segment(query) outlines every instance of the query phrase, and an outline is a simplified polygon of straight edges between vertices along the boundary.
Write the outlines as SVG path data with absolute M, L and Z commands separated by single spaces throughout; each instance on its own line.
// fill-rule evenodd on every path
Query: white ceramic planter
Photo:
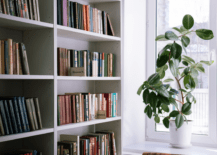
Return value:
M 175 120 L 170 120 L 169 131 L 170 129 L 170 144 L 172 147 L 181 148 L 187 148 L 191 146 L 191 138 L 192 128 L 192 124 L 193 122 L 189 120 L 187 125 L 186 120 L 181 127 L 177 129 L 175 124 Z

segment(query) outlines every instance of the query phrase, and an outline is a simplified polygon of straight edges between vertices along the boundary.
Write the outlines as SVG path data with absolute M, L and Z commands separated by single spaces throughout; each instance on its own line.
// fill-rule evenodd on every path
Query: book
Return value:
M 25 18 L 28 19 L 29 19 L 29 10 L 27 0 L 23 0 L 24 2 L 24 10 Z
M 73 2 L 70 2 L 70 15 L 71 27 L 74 28 L 75 27 L 74 20 L 74 8 L 73 4 L 74 6 Z
M 21 7 L 22 17 L 25 18 L 26 18 L 25 9 L 25 5 L 24 7 L 25 3 L 24 5 L 24 0 L 21 0 Z
M 3 40 L 1 40 L 1 54 L 0 52 L 1 56 L 1 74 L 5 74 L 5 51 L 4 46 L 5 44 Z
M 26 99 L 26 106 L 29 120 L 31 129 L 31 131 L 34 131 L 35 129 L 35 123 L 34 122 L 32 109 L 31 104 L 31 100 L 30 99 Z
M 4 104 L 2 100 L 0 100 L 0 108 L 2 120 L 5 133 L 5 135 L 9 135 L 10 134 L 9 130 L 8 123 L 6 116 L 4 105 Z
M 57 0 L 57 23 L 58 25 L 62 25 L 62 4 L 61 0 Z
M 37 12 L 37 21 L 40 21 L 40 17 L 39 4 L 39 0 L 36 0 L 36 6 L 37 10 L 36 8 Z
M 20 11 L 19 6 L 19 2 L 18 1 L 20 0 L 15 0 L 14 4 L 15 6 L 15 15 L 19 17 L 20 17 Z
M 71 27 L 71 23 L 70 10 L 70 2 L 71 1 L 67 0 L 67 26 L 70 27 Z
M 8 41 L 6 39 L 4 42 L 4 53 L 5 59 L 4 57 L 5 61 L 5 74 L 9 74 L 10 72 L 10 64 L 9 51 Z
M 10 15 L 10 7 L 9 0 L 5 0 L 6 10 L 6 14 Z
M 24 44 L 22 43 L 20 43 L 20 49 L 21 63 L 23 71 L 23 74 L 30 75 L 29 64 L 28 65 L 27 55 L 26 48 Z
M 36 0 L 32 0 L 33 13 L 33 17 L 35 17 L 32 19 L 37 20 L 38 20 L 37 9 L 37 7 Z
M 27 132 L 28 131 L 26 123 L 24 114 L 23 105 L 22 106 L 23 102 L 22 104 L 22 98 L 21 97 L 17 97 L 18 108 L 21 122 L 21 124 L 23 132 Z
M 62 0 L 62 12 L 63 10 L 62 16 L 63 22 L 63 26 L 67 26 L 67 8 L 68 10 L 67 5 L 67 0 Z
M 12 99 L 14 108 L 16 121 L 18 128 L 18 132 L 21 133 L 23 132 L 21 121 L 21 119 L 18 106 L 18 102 L 17 97 L 13 97 Z
M 35 107 L 33 98 L 30 98 L 30 102 L 32 110 L 33 118 L 35 126 L 35 129 L 38 130 L 39 129 L 38 124 L 38 120 L 37 120 Z
M 29 123 L 26 109 L 25 101 L 25 97 L 21 97 L 23 98 L 20 100 L 22 100 L 22 104 L 24 116 L 25 122 L 27 129 L 27 131 L 30 131 Z
M 40 110 L 39 103 L 39 99 L 37 98 L 32 98 L 34 99 L 34 103 L 36 111 L 36 113 L 39 127 L 38 125 L 39 130 L 40 129 L 42 129 L 42 123 Z
M 28 6 L 29 15 L 29 19 L 34 20 L 33 13 L 33 7 L 32 2 L 34 1 L 30 0 L 27 0 Z
M 11 134 L 15 133 L 13 131 L 12 123 L 12 119 L 9 112 L 8 104 L 6 100 L 4 100 L 5 116 L 6 115 L 8 125 L 9 133 Z
M 0 131 L 2 136 L 5 135 L 4 126 L 3 128 L 3 123 L 1 115 L 0 116 Z
M 108 25 L 107 23 L 108 27 L 107 25 L 108 29 L 106 30 L 108 30 L 107 34 L 110 35 L 115 36 L 115 35 L 111 21 L 108 13 L 106 14 L 107 18 L 107 21 Z

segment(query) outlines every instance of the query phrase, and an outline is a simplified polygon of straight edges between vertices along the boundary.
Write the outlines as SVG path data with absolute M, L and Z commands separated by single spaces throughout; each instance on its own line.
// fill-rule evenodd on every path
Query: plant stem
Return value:
M 182 89 L 180 82 L 176 76 L 175 78 L 178 84 L 180 89 Z M 184 103 L 184 99 L 183 92 L 181 90 L 182 102 L 183 103 Z
M 175 98 L 176 101 L 182 103 L 180 104 L 184 104 L 184 103 L 176 99 Z

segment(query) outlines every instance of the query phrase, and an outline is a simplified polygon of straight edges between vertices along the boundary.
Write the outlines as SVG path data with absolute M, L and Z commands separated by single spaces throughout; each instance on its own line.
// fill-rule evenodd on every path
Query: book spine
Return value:
M 105 15 L 105 11 L 102 11 L 102 18 L 103 30 L 103 34 L 106 34 L 106 22 Z
M 35 105 L 37 118 L 39 126 L 39 129 L 42 129 L 42 122 L 40 110 L 39 103 L 39 99 L 38 98 L 34 98 L 34 103 Z
M 63 15 L 62 13 L 63 17 L 62 15 L 63 22 L 63 26 L 67 26 L 67 0 L 62 0 L 62 7 Z
M 66 105 L 65 96 L 61 96 L 61 100 L 62 110 L 62 124 L 66 124 Z
M 81 66 L 80 62 L 81 64 L 80 51 L 77 51 L 77 55 L 78 59 L 77 58 L 78 66 L 78 67 L 82 67 Z
M 1 1 L 0 4 L 0 13 L 3 13 L 3 9 Z
M 89 116 L 88 114 L 89 122 L 91 119 L 91 95 L 92 94 L 88 93 L 88 112 Z
M 19 47 L 19 43 L 17 43 L 16 47 L 17 45 L 16 49 L 17 47 L 17 51 L 18 55 L 17 53 L 18 57 L 18 65 L 19 69 L 18 67 L 19 73 L 19 75 L 22 75 L 23 73 L 22 65 L 21 58 L 21 52 Z
M 57 24 L 60 25 L 61 25 L 61 0 L 57 0 Z
M 33 98 L 31 98 L 30 101 L 32 110 L 33 118 L 35 126 L 36 131 L 38 128 L 39 130 L 38 125 L 38 121 L 37 120 L 35 107 Z
M 76 95 L 76 116 L 77 124 L 80 120 L 80 108 L 79 99 L 79 95 Z
M 58 103 L 57 104 L 57 125 L 60 126 L 61 124 L 61 111 L 60 102 L 61 104 L 60 99 L 61 97 L 58 96 L 57 99 Z
M 83 99 L 83 95 L 79 94 L 79 99 L 80 103 L 79 101 L 80 111 L 80 122 L 83 122 L 83 117 L 84 113 L 83 112 L 84 108 L 83 104 L 84 106 L 83 102 L 84 104 Z
M 68 69 L 67 73 L 68 71 L 68 76 L 72 75 L 71 74 L 71 69 L 70 71 L 71 67 L 70 61 L 71 63 L 70 58 L 70 50 L 68 50 L 67 53 L 67 71 Z
M 37 13 L 37 21 L 40 21 L 40 17 L 39 4 L 39 0 L 36 0 Z
M 5 14 L 7 14 L 6 6 L 5 1 L 6 0 L 1 0 L 2 7 L 4 15 Z
M 102 77 L 102 53 L 99 53 L 99 57 L 98 62 L 99 60 L 98 71 L 98 76 L 101 77 Z
M 65 66 L 65 70 L 64 68 L 65 72 L 65 76 L 68 76 L 68 52 L 66 48 L 64 52 L 65 52 L 65 62 L 64 60 Z
M 1 115 L 0 116 L 0 131 L 2 136 L 6 135 L 5 134 L 4 127 L 3 128 L 3 123 Z
M 99 69 L 97 69 L 101 67 L 98 65 L 99 63 L 99 54 L 100 53 L 96 52 L 96 66 L 95 64 L 96 70 L 96 78 L 99 74 Z
M 1 40 L 1 54 L 0 52 L 1 56 L 1 65 L 2 67 L 1 74 L 5 74 L 5 45 L 4 40 Z
M 115 35 L 112 24 L 111 23 L 110 17 L 109 16 L 107 12 L 107 24 L 109 28 L 108 29 L 108 35 L 110 35 L 115 36 Z
M 18 4 L 19 12 L 19 17 L 23 17 L 22 7 L 21 4 L 21 0 L 18 0 Z
M 116 73 L 115 75 L 116 69 L 115 71 L 116 63 L 116 59 L 115 54 L 112 54 L 112 76 L 115 77 Z
M 104 67 L 105 63 L 105 62 L 104 58 L 105 60 L 104 53 L 102 53 L 102 69 L 101 67 L 102 73 L 102 77 L 106 76 L 104 75 L 105 71 L 105 65 Z
M 4 105 L 2 100 L 0 100 L 0 107 L 1 113 L 3 124 L 4 130 L 6 135 L 9 135 L 10 134 L 8 126 L 8 122 L 6 118 L 5 110 Z
M 74 55 L 74 63 L 73 67 L 78 67 L 78 51 L 73 51 Z
M 72 104 L 71 95 L 68 95 L 69 105 L 69 123 L 72 123 L 72 116 L 73 118 L 72 113 Z
M 6 39 L 4 42 L 4 48 L 5 46 L 4 50 L 5 62 L 5 74 L 9 74 L 9 65 L 10 63 L 9 58 L 9 54 L 8 50 L 9 52 L 8 47 L 8 42 Z
M 10 15 L 10 7 L 9 0 L 5 0 L 6 10 L 7 14 Z
M 117 105 L 118 101 L 118 93 L 116 93 L 116 116 L 118 116 L 118 103 Z
M 92 8 L 92 20 L 93 28 L 93 32 L 96 32 L 95 28 L 96 30 L 95 22 L 96 18 L 95 20 L 95 8 Z
M 21 121 L 19 113 L 18 102 L 17 104 L 17 99 L 18 98 L 14 97 L 13 102 L 14 106 L 15 116 L 18 128 L 18 132 L 21 133 L 23 132 L 22 128 Z
M 10 15 L 15 16 L 14 7 L 14 0 L 8 0 L 9 2 L 9 7 Z
M 84 76 L 87 76 L 87 63 L 86 65 L 87 61 L 87 51 L 83 51 L 83 62 L 84 72 Z
M 74 28 L 75 27 L 74 24 L 74 15 L 73 2 L 70 2 L 70 16 L 71 20 L 70 18 L 71 23 L 71 27 Z
M 13 47 L 12 45 L 13 49 L 12 47 L 13 51 L 12 49 L 13 53 L 12 55 L 13 57 L 13 74 L 17 74 L 17 61 L 16 57 L 17 59 L 16 52 L 16 44 L 17 43 L 13 42 Z
M 77 2 L 73 2 L 73 6 L 74 16 L 74 24 L 75 26 L 74 27 L 78 29 L 78 3 Z
M 83 67 L 84 63 L 83 62 L 83 53 L 84 52 L 80 51 L 80 67 Z
M 29 15 L 29 19 L 33 20 L 34 19 L 33 14 L 32 0 L 26 0 L 28 1 L 28 5 Z
M 85 107 L 86 121 L 89 121 L 89 102 L 88 98 L 89 100 L 88 95 L 84 95 L 86 96 L 85 99 L 86 99 L 85 102 L 86 107 Z
M 113 151 L 113 155 L 116 155 L 116 150 L 115 137 L 114 132 L 112 132 L 112 143 Z
M 70 27 L 71 27 L 71 23 L 70 14 L 70 2 L 71 1 L 67 0 L 67 26 Z
M 27 58 L 27 54 L 25 45 L 22 43 L 20 43 L 21 48 L 20 51 L 21 55 L 20 53 L 21 57 L 21 61 L 22 59 L 21 63 L 22 62 L 23 74 L 30 75 L 29 66 Z
M 84 30 L 88 31 L 87 26 L 87 21 L 86 17 L 87 19 L 86 14 L 86 6 L 84 5 L 82 5 L 83 11 L 82 9 L 83 13 L 82 11 L 83 15 L 83 24 Z
M 65 112 L 66 110 L 65 116 L 66 120 L 66 124 L 69 124 L 70 123 L 70 119 L 69 108 L 69 98 L 68 100 L 69 96 L 67 95 L 65 95 L 65 106 L 66 104 L 65 109 L 66 107 Z
M 25 18 L 28 19 L 29 19 L 29 13 L 27 0 L 24 0 L 24 8 Z
M 113 113 L 113 117 L 116 117 L 116 93 L 113 93 L 113 111 L 112 109 Z
M 36 0 L 31 1 L 33 2 L 33 12 L 34 16 L 33 14 L 34 20 L 38 21 L 36 20 L 38 20 L 37 17 L 38 19 L 37 13 L 37 9 Z
M 90 60 L 91 62 L 90 57 L 90 51 L 88 49 L 87 54 L 87 76 L 90 77 L 91 75 L 90 71 L 91 73 L 90 65 L 91 67 L 91 63 Z
M 85 11 L 86 15 L 86 21 L 87 31 L 90 31 L 90 14 L 89 7 L 91 6 L 87 5 L 86 6 L 86 13 Z
M 12 126 L 11 117 L 9 113 L 9 110 L 7 100 L 4 100 L 5 116 L 6 116 L 8 125 L 9 133 L 12 134 L 14 133 L 13 130 Z
M 1 45 L 2 47 L 1 41 L 0 39 L 0 74 L 2 74 L 2 53 L 1 50 L 2 52 L 2 48 Z M 1 2 L 0 1 L 0 3 L 1 3 Z
M 75 95 L 72 95 L 72 114 L 73 120 L 72 118 L 72 123 L 76 123 L 76 104 Z
M 112 117 L 112 96 L 110 92 L 109 95 L 109 117 Z
M 109 64 L 110 62 L 109 67 L 109 77 L 110 77 L 114 76 L 112 75 L 113 71 L 112 69 L 113 69 L 112 65 L 113 67 L 113 60 L 112 62 L 113 58 L 113 56 L 110 52 L 110 59 Z
M 107 77 L 108 75 L 108 58 L 106 53 L 104 53 L 104 77 Z
M 21 123 L 23 131 L 26 132 L 28 131 L 27 128 L 25 120 L 23 108 L 22 103 L 22 98 L 20 97 L 16 98 L 18 99 L 18 104 L 19 114 L 21 119 Z
M 25 11 L 24 0 L 21 0 L 21 11 L 23 15 L 23 18 L 27 18 L 26 17 Z
M 13 43 L 12 39 L 8 39 L 8 46 L 9 60 L 10 64 L 9 62 L 9 74 L 12 75 L 13 75 Z

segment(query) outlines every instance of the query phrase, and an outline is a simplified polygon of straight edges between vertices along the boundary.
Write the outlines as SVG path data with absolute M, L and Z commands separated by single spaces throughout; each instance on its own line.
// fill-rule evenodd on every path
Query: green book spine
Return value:
M 77 58 L 78 63 L 78 67 L 81 67 L 80 54 L 81 51 L 78 51 L 78 60 Z
M 107 55 L 108 54 L 104 53 L 104 77 L 108 77 L 108 62 Z
M 57 100 L 58 102 L 57 110 L 58 108 L 57 113 L 57 118 L 58 116 L 57 120 L 58 122 L 57 123 L 59 127 L 60 125 L 60 100 L 59 95 Z
M 112 65 L 113 63 L 112 68 L 112 76 L 115 77 L 116 76 L 115 72 L 116 74 L 116 69 L 115 71 L 116 67 L 115 68 L 116 64 L 116 59 L 115 54 L 112 54 L 113 56 L 112 62 L 113 60 Z

